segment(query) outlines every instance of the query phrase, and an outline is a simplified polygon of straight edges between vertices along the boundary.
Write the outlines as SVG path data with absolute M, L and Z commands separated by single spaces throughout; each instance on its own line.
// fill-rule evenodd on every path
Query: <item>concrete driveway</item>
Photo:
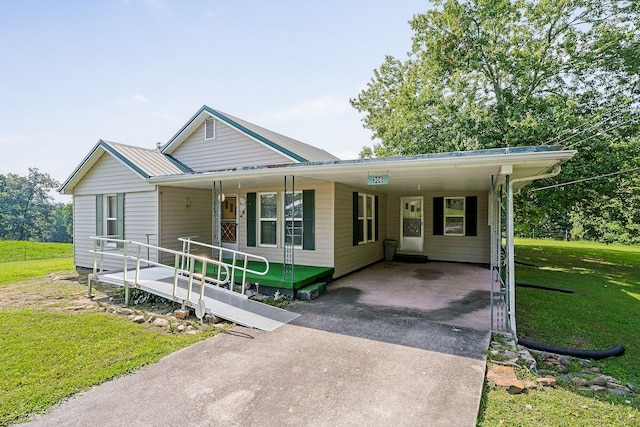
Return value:
M 475 426 L 485 370 L 484 351 L 488 348 L 489 330 L 456 323 L 457 318 L 429 319 L 429 313 L 446 313 L 459 305 L 468 306 L 463 318 L 483 308 L 461 301 L 473 299 L 463 294 L 444 307 L 423 308 L 371 303 L 376 288 L 369 279 L 360 282 L 356 273 L 331 284 L 329 294 L 310 303 L 296 302 L 289 309 L 302 313 L 301 317 L 273 332 L 266 332 L 238 327 L 205 341 L 167 356 L 160 361 L 133 374 L 98 386 L 61 405 L 34 421 L 31 425 L 80 426 L 90 425 L 111 426 L 169 426 L 182 425 L 205 426 L 268 426 L 283 425 L 334 426 L 338 425 Z M 391 279 L 398 266 L 382 263 L 377 267 L 387 269 Z M 417 271 L 434 265 L 402 265 Z

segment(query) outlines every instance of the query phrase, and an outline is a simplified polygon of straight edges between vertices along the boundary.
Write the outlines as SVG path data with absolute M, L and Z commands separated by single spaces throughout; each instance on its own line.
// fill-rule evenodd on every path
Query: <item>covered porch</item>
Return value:
M 495 329 L 515 331 L 515 282 L 513 263 L 513 193 L 530 181 L 559 174 L 561 164 L 575 154 L 556 147 L 519 147 L 452 153 L 442 153 L 396 158 L 290 164 L 267 167 L 250 167 L 177 176 L 151 177 L 150 183 L 177 191 L 201 190 L 208 193 L 210 202 L 206 207 L 210 216 L 212 242 L 218 245 L 238 245 L 239 249 L 266 257 L 275 265 L 280 264 L 282 269 L 272 274 L 282 289 L 292 277 L 297 281 L 304 266 L 331 269 L 335 279 L 359 270 L 383 259 L 385 240 L 397 240 L 399 252 L 426 257 L 430 260 L 487 265 L 487 303 L 495 318 L 490 320 Z M 315 242 L 306 248 L 306 213 L 297 212 L 297 203 L 309 210 Z M 265 207 L 268 203 L 273 205 L 271 214 Z M 296 290 L 295 281 L 289 289 Z

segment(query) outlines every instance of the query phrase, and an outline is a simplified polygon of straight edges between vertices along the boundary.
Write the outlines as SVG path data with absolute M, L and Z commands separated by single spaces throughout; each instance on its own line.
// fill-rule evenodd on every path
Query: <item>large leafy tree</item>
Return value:
M 560 179 L 573 180 L 635 167 L 638 163 L 637 146 L 640 76 L 640 2 L 636 0 L 435 0 L 433 9 L 416 16 L 409 22 L 414 32 L 411 50 L 404 61 L 388 56 L 364 90 L 350 103 L 364 115 L 363 123 L 379 142 L 363 149 L 362 155 L 388 156 L 524 145 L 557 144 L 578 149 L 579 155 L 566 166 Z M 560 187 L 553 190 L 527 193 L 521 197 L 528 202 L 520 205 L 542 224 L 561 214 L 567 224 L 589 217 L 589 208 L 604 212 L 616 204 L 609 198 L 616 197 L 620 206 L 619 180 L 609 179 L 578 185 L 570 190 Z M 583 237 L 593 237 L 594 232 L 587 232 Z
M 41 173 L 37 168 L 30 168 L 28 176 L 24 177 L 16 174 L 0 175 L 0 239 L 10 240 L 70 241 L 69 230 L 71 219 L 68 213 L 70 208 L 65 208 L 63 204 L 55 205 L 49 192 L 60 184 L 45 173 Z

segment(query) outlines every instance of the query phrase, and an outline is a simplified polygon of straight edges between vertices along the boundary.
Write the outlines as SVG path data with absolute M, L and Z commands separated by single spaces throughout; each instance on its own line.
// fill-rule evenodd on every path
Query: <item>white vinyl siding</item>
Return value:
M 486 192 L 458 193 L 447 192 L 446 194 L 438 193 L 419 193 L 405 194 L 401 196 L 424 196 L 424 245 L 423 254 L 427 256 L 429 260 L 478 263 L 490 263 L 490 230 L 488 226 L 488 196 Z M 477 236 L 460 236 L 456 237 L 444 235 L 433 235 L 433 197 L 465 197 L 467 196 L 477 196 Z M 388 218 L 387 222 L 388 238 L 399 240 L 400 236 L 400 195 L 390 195 L 388 199 Z
M 76 267 L 88 268 L 92 268 L 93 264 L 93 256 L 89 251 L 93 249 L 93 242 L 88 237 L 96 235 L 96 202 L 95 195 L 86 195 L 84 196 L 73 196 L 73 233 L 74 263 Z
M 334 252 L 333 247 L 333 183 L 326 183 L 300 184 L 296 183 L 296 191 L 314 190 L 315 222 L 315 249 L 311 250 L 295 249 L 295 264 L 326 267 L 333 267 Z M 256 247 L 247 247 L 247 217 L 246 212 L 239 217 L 238 236 L 239 250 L 253 254 L 266 257 L 273 262 L 283 262 L 283 249 L 280 244 L 276 247 L 261 247 L 258 240 Z M 246 200 L 246 192 L 256 192 L 258 198 L 260 193 L 271 192 L 278 192 L 281 197 L 283 191 L 283 187 L 258 187 L 245 189 L 246 191 L 237 195 Z M 255 219 L 258 223 L 258 215 Z M 282 204 L 281 199 L 278 205 Z
M 334 277 L 338 277 L 383 259 L 383 241 L 386 237 L 385 225 L 387 221 L 386 216 L 387 206 L 386 195 L 378 194 L 379 235 L 376 241 L 363 245 L 353 246 L 353 192 L 359 191 L 352 187 L 341 184 L 335 184 L 335 226 L 334 231 L 335 249 L 334 266 L 335 270 Z
M 157 194 L 154 190 L 149 192 L 126 193 L 124 210 L 125 232 L 125 239 L 146 243 L 146 235 L 149 234 L 149 240 L 151 244 L 156 244 L 157 222 Z M 93 268 L 93 256 L 89 251 L 93 249 L 93 241 L 88 238 L 96 235 L 96 206 L 95 195 L 84 195 L 82 196 L 74 196 L 73 202 L 74 222 L 74 254 L 76 267 Z M 122 261 L 109 258 L 104 258 L 104 267 L 109 270 L 122 269 Z M 149 254 L 152 259 L 156 259 L 155 253 L 151 250 Z
M 212 190 L 169 187 L 160 187 L 161 208 L 160 215 L 160 229 L 161 235 L 159 241 L 161 247 L 176 250 L 182 250 L 182 243 L 178 241 L 178 237 L 191 237 L 195 240 L 211 244 L 213 235 L 212 230 Z M 163 255 L 163 261 L 173 263 L 173 258 L 169 255 Z M 199 255 L 211 256 L 210 253 L 203 253 Z
M 105 153 L 87 173 L 74 189 L 74 195 L 99 194 L 110 194 L 134 192 L 147 191 L 153 191 L 156 187 L 149 184 L 138 174 L 134 172 L 120 161 L 110 155 Z
M 146 234 L 154 235 L 158 232 L 157 213 L 157 193 L 154 185 L 150 185 L 120 161 L 105 153 L 94 165 L 74 189 L 73 219 L 74 223 L 74 250 L 75 266 L 85 268 L 93 268 L 93 255 L 89 253 L 93 246 L 93 241 L 88 238 L 96 235 L 96 195 L 101 194 L 105 200 L 108 194 L 125 193 L 124 221 L 125 239 L 146 242 Z M 111 259 L 105 264 L 108 269 L 122 269 L 122 262 Z M 103 215 L 106 216 L 107 210 L 103 209 Z
M 220 170 L 244 166 L 255 166 L 293 163 L 294 161 L 220 121 L 216 121 L 216 133 L 215 140 L 205 140 L 205 127 L 204 123 L 185 140 L 176 150 L 171 155 L 196 171 L 207 171 Z

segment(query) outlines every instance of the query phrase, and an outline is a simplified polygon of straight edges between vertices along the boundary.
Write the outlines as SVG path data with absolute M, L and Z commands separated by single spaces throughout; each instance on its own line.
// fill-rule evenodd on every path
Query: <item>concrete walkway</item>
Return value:
M 327 295 L 311 303 L 295 302 L 290 309 L 304 314 L 290 324 L 269 332 L 239 327 L 165 357 L 158 363 L 144 368 L 133 374 L 98 386 L 60 405 L 30 424 L 34 426 L 177 426 L 268 426 L 291 425 L 318 426 L 475 426 L 485 371 L 484 351 L 488 348 L 489 331 L 428 319 L 428 312 L 397 306 L 373 306 L 362 301 L 363 291 L 354 288 L 352 282 L 337 281 Z

